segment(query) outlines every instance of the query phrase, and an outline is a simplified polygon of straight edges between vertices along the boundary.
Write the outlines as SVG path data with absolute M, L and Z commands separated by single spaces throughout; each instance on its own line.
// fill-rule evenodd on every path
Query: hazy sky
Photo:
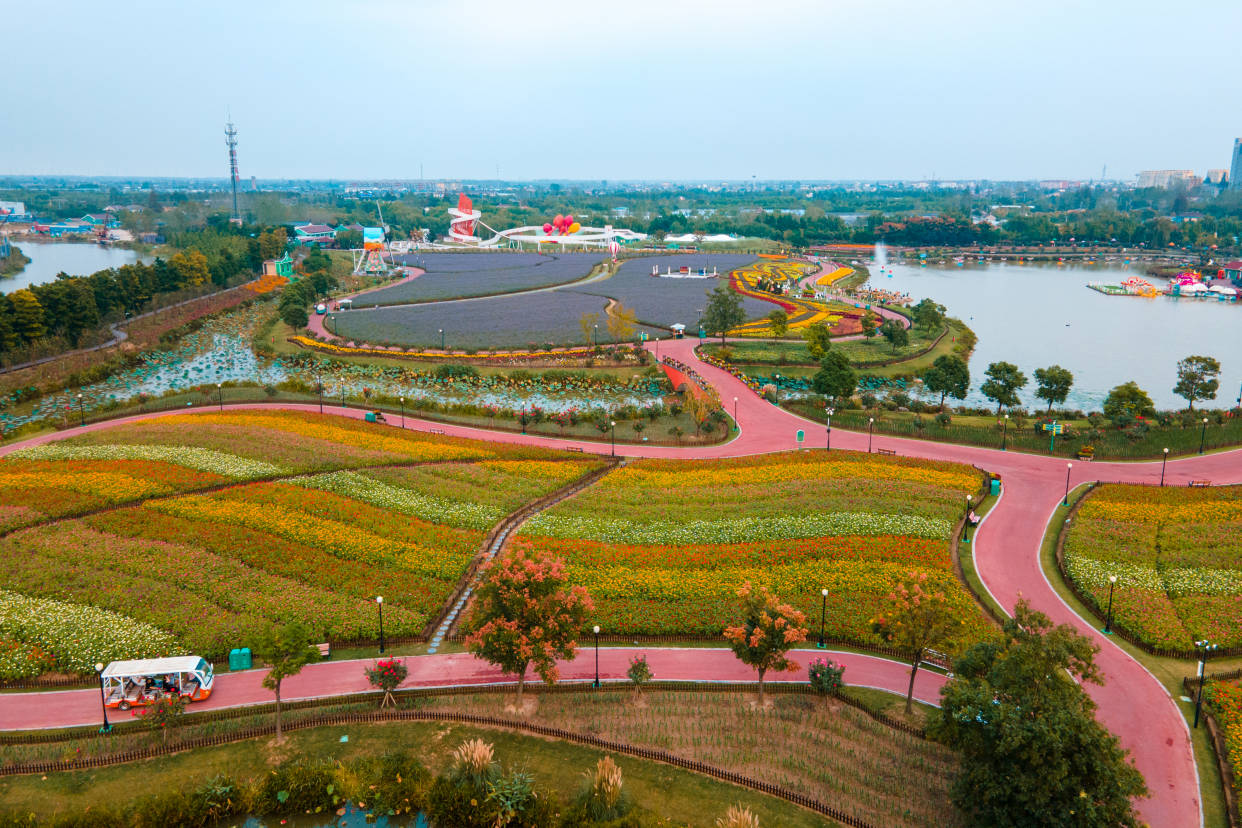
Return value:
M 1043 0 L 761 0 L 580 2 L 275 0 L 176 0 L 42 3 L 4 0 L 4 46 L 0 62 L 0 174 L 226 176 L 223 128 L 229 108 L 239 131 L 242 178 L 418 178 L 469 178 L 510 178 L 644 179 L 1065 178 L 1130 177 L 1140 169 L 1228 167 L 1233 138 L 1242 135 L 1242 81 L 1235 41 L 1242 25 L 1240 0 Z

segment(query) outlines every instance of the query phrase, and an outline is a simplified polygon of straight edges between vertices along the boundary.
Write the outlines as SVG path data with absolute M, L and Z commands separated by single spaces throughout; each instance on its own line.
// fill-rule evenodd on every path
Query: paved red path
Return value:
M 1185 718 L 1159 682 L 1138 663 L 1068 607 L 1047 581 L 1038 558 L 1045 528 L 1065 489 L 1066 461 L 1051 457 L 876 435 L 873 447 L 891 449 L 902 455 L 970 463 L 1003 476 L 1004 493 L 976 533 L 973 549 L 977 568 L 986 587 L 1002 606 L 1011 609 L 1021 596 L 1056 621 L 1070 624 L 1102 647 L 1097 660 L 1106 682 L 1086 689 L 1099 704 L 1099 719 L 1118 736 L 1147 780 L 1152 795 L 1138 803 L 1141 816 L 1153 826 L 1199 826 L 1202 821 L 1198 779 Z M 660 342 L 661 352 L 689 365 L 716 388 L 725 407 L 735 411 L 740 433 L 727 443 L 705 447 L 618 446 L 618 452 L 632 457 L 714 458 L 796 449 L 795 431 L 805 429 L 808 448 L 823 449 L 825 428 L 767 403 L 726 371 L 699 361 L 693 352 L 698 340 L 685 339 Z M 1184 485 L 1192 479 L 1206 479 L 1218 484 L 1242 482 L 1242 450 L 1169 461 L 1166 476 L 1168 485 Z M 610 444 L 542 437 L 443 424 L 406 417 L 407 427 L 419 430 L 439 429 L 448 435 L 607 453 Z M 1071 485 L 1095 480 L 1154 483 L 1160 479 L 1160 463 L 1073 463 Z M 42 712 L 41 694 L 0 695 L 0 727 L 30 727 L 30 721 L 56 719 Z M 0 449 L 0 456 L 19 448 L 138 419 L 186 413 L 179 410 L 131 417 L 45 435 Z M 867 450 L 868 435 L 836 430 L 831 434 L 834 449 Z M 720 679 L 725 663 L 687 661 L 688 677 Z M 879 685 L 903 694 L 906 686 L 898 664 L 893 674 L 879 674 Z M 354 666 L 337 664 L 315 668 L 322 676 L 342 670 L 340 681 L 350 681 Z M 256 404 L 238 407 L 268 407 L 317 411 L 317 405 Z M 361 419 L 364 411 L 325 406 L 323 411 Z M 860 670 L 846 673 L 848 682 L 858 682 Z M 471 671 L 460 663 L 447 662 L 455 670 Z M 226 694 L 211 703 L 228 704 Z
M 656 679 L 734 683 L 756 681 L 756 673 L 740 663 L 730 650 L 691 648 L 600 648 L 600 681 L 629 683 L 626 674 L 632 656 L 645 655 Z M 97 724 L 101 716 L 99 691 L 93 689 L 45 692 L 0 694 L 0 730 L 47 728 Z M 406 657 L 410 673 L 404 687 L 444 687 L 514 683 L 514 678 L 466 653 Z M 805 682 L 806 666 L 814 659 L 826 656 L 846 666 L 845 679 L 851 685 L 889 690 L 899 686 L 904 695 L 909 675 L 908 665 L 869 655 L 810 649 L 791 653 L 801 666 L 797 673 L 768 674 L 768 682 Z M 281 698 L 287 701 L 373 691 L 364 679 L 363 668 L 371 663 L 370 659 L 312 664 L 300 674 L 283 681 Z M 190 712 L 267 703 L 274 698 L 261 684 L 265 669 L 217 674 L 212 696 L 204 702 L 191 704 Z M 586 646 L 576 661 L 561 664 L 562 680 L 582 682 L 594 679 L 594 651 Z M 915 689 L 916 699 L 936 704 L 945 676 L 920 669 Z M 134 713 L 109 710 L 112 721 L 127 721 Z M 533 674 L 528 680 L 538 684 Z

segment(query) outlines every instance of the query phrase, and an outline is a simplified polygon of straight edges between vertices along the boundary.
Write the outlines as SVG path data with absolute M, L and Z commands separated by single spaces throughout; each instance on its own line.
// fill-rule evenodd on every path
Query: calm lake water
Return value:
M 929 296 L 947 307 L 949 314 L 965 321 L 980 338 L 970 363 L 972 392 L 966 403 L 973 405 L 989 404 L 977 391 L 988 363 L 1003 360 L 1018 364 L 1031 382 L 1021 396 L 1029 407 L 1041 407 L 1034 393 L 1033 369 L 1058 364 L 1072 371 L 1076 382 L 1066 406 L 1085 410 L 1099 409 L 1110 388 L 1132 379 L 1148 392 L 1158 408 L 1185 408 L 1185 401 L 1173 393 L 1177 361 L 1193 353 L 1215 357 L 1222 365 L 1220 389 L 1210 407 L 1229 407 L 1237 399 L 1242 378 L 1242 302 L 1230 303 L 1209 300 L 1107 296 L 1085 287 L 1089 281 L 1120 282 L 1142 271 L 1117 267 L 972 264 L 961 267 L 921 267 L 892 263 L 890 276 L 873 266 L 871 283 L 874 287 L 908 293 L 916 300 Z M 1162 288 L 1163 280 L 1150 280 Z
M 25 242 L 14 245 L 31 260 L 22 271 L 9 278 L 0 279 L 0 292 L 9 293 L 24 288 L 53 281 L 61 271 L 76 276 L 89 275 L 97 271 L 134 263 L 139 260 L 138 253 L 128 249 L 81 242 Z

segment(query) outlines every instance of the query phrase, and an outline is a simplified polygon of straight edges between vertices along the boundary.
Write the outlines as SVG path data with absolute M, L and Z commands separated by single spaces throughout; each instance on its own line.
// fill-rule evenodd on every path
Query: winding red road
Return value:
M 873 447 L 893 450 L 900 455 L 970 463 L 1002 476 L 1005 492 L 976 532 L 973 546 L 977 570 L 987 589 L 1003 607 L 1012 608 L 1021 596 L 1056 621 L 1071 624 L 1102 648 L 1097 659 L 1106 683 L 1086 688 L 1099 705 L 1098 717 L 1118 736 L 1145 777 L 1152 795 L 1137 804 L 1143 819 L 1153 826 L 1185 828 L 1202 825 L 1199 785 L 1187 724 L 1176 703 L 1153 675 L 1067 606 L 1048 582 L 1040 565 L 1040 549 L 1045 529 L 1066 488 L 1066 461 L 1035 455 L 877 435 Z M 735 411 L 740 433 L 730 442 L 708 447 L 685 448 L 625 445 L 617 449 L 626 456 L 695 459 L 757 454 L 797 448 L 795 432 L 805 429 L 808 447 L 822 448 L 825 427 L 768 404 L 728 372 L 699 361 L 694 352 L 697 339 L 659 342 L 661 354 L 685 362 L 716 388 L 725 407 Z M 0 729 L 64 726 L 92 721 L 98 698 L 92 691 L 0 694 Z M 647 650 L 657 677 L 712 681 L 752 679 L 753 674 L 740 668 L 727 650 Z M 411 659 L 411 683 L 423 684 L 489 683 L 501 677 L 468 655 L 438 655 Z M 287 698 L 336 694 L 365 689 L 358 662 L 336 662 L 315 666 L 288 684 Z M 1173 486 L 1204 478 L 1218 484 L 1242 482 L 1242 450 L 1169 461 L 1165 481 Z M 443 424 L 406 417 L 406 426 L 418 430 L 439 429 L 449 435 L 608 453 L 609 444 L 540 437 Z M 833 654 L 847 665 L 846 680 L 852 684 L 870 684 L 904 694 L 908 672 L 903 665 L 868 656 Z M 1070 485 L 1096 480 L 1152 483 L 1159 479 L 1160 463 L 1073 463 Z M 256 672 L 220 675 L 218 689 L 206 706 L 249 705 L 269 700 Z M 155 413 L 63 431 L 0 448 L 0 456 L 20 448 L 130 421 L 166 415 Z M 606 678 L 622 676 L 632 649 L 604 648 L 600 662 Z M 832 448 L 867 451 L 869 435 L 833 430 Z M 564 669 L 568 679 L 594 678 L 590 650 Z M 932 702 L 943 679 L 928 673 L 918 684 L 918 697 Z M 325 412 L 361 419 L 364 411 L 325 406 Z M 317 405 L 258 404 L 244 407 L 271 407 L 317 411 Z

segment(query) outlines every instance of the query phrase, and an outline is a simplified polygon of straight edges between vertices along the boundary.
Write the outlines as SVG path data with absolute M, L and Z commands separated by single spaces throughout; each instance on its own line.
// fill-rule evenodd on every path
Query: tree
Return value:
M 707 294 L 708 299 L 703 318 L 704 330 L 712 334 L 719 334 L 723 345 L 728 331 L 745 321 L 746 316 L 743 310 L 740 296 L 734 292 L 727 283 L 722 283 Z
M 863 337 L 869 340 L 873 338 L 876 334 L 878 326 L 876 314 L 870 311 L 865 311 L 860 320 L 860 326 Z
M 806 326 L 803 330 L 803 337 L 807 343 L 808 351 L 813 359 L 820 362 L 831 347 L 829 327 L 824 322 L 816 322 Z
M 310 644 L 310 635 L 306 627 L 299 622 L 291 622 L 287 624 L 267 628 L 260 636 L 253 649 L 255 655 L 270 668 L 262 681 L 264 687 L 274 692 L 276 705 L 276 728 L 275 738 L 278 743 L 283 739 L 282 724 L 281 685 L 284 679 L 298 674 L 308 664 L 318 661 L 320 657 L 318 650 Z
M 1206 356 L 1189 356 L 1177 363 L 1177 383 L 1172 391 L 1188 401 L 1188 410 L 1193 410 L 1193 403 L 1197 400 L 1211 400 L 1215 398 L 1219 385 L 1220 363 L 1216 359 Z
M 364 673 L 370 685 L 383 692 L 380 707 L 384 707 L 391 703 L 395 705 L 395 701 L 391 693 L 408 677 L 408 668 L 405 661 L 393 658 L 379 660 L 369 667 L 364 668 Z
M 805 617 L 803 613 L 780 601 L 764 587 L 754 588 L 748 580 L 738 590 L 741 620 L 736 624 L 725 628 L 724 633 L 738 659 L 757 671 L 759 680 L 758 697 L 761 707 L 764 702 L 764 677 L 768 671 L 797 671 L 800 667 L 786 656 L 793 645 L 806 640 Z
M 607 319 L 607 327 L 612 341 L 617 342 L 628 340 L 634 333 L 637 326 L 637 319 L 635 311 L 618 302 L 611 310 L 606 313 Z
M 1116 424 L 1124 424 L 1136 418 L 1154 416 L 1155 408 L 1150 396 L 1133 381 L 1116 386 L 1110 391 L 1103 404 L 1103 414 Z
M 1037 384 L 1036 397 L 1048 401 L 1048 411 L 1050 412 L 1054 404 L 1064 403 L 1073 384 L 1073 373 L 1058 365 L 1053 365 L 1046 368 L 1035 369 L 1034 376 Z
M 136 714 L 147 727 L 161 733 L 162 743 L 166 745 L 169 731 L 178 728 L 185 712 L 186 700 L 176 692 L 170 692 L 158 697 L 150 704 L 139 709 Z
M 340 249 L 349 250 L 356 250 L 361 248 L 363 244 L 362 232 L 358 230 L 344 229 L 346 230 L 339 230 L 334 234 L 336 247 Z
M 648 682 L 654 677 L 648 663 L 645 655 L 640 655 L 631 659 L 629 668 L 627 670 L 627 677 L 630 679 L 634 686 L 636 696 L 641 695 L 641 691 L 642 685 Z
M 305 306 L 300 304 L 282 302 L 279 308 L 280 317 L 284 323 L 295 329 L 300 329 L 306 327 L 309 322 L 309 314 Z
M 963 624 L 943 591 L 929 587 L 927 573 L 909 573 L 887 597 L 887 610 L 871 622 L 872 629 L 885 641 L 900 649 L 910 652 L 912 665 L 906 701 L 906 714 L 912 713 L 912 700 L 917 672 L 929 649 L 943 649 L 953 642 Z
M 899 348 L 908 344 L 909 340 L 909 335 L 907 329 L 898 320 L 888 319 L 879 328 L 880 333 L 892 347 L 894 354 Z
M 775 338 L 780 339 L 784 337 L 788 330 L 788 315 L 784 310 L 778 309 L 768 314 L 767 320 Z
M 597 344 L 597 331 L 599 319 L 599 313 L 585 313 L 581 315 L 579 322 L 585 342 L 589 344 Z
M 1021 402 L 1016 392 L 1027 385 L 1028 380 L 1024 373 L 1015 365 L 1011 363 L 1002 361 L 989 364 L 985 373 L 988 378 L 980 387 L 980 391 L 988 398 L 998 403 L 997 414 L 999 415 L 1002 407 L 1012 407 Z
M 13 328 L 17 335 L 26 343 L 31 343 L 43 337 L 46 332 L 43 307 L 33 292 L 28 289 L 20 289 L 12 293 L 9 297 L 13 307 Z
M 169 259 L 168 264 L 176 274 L 180 286 L 198 286 L 204 284 L 210 280 L 210 273 L 206 256 L 197 250 L 188 250 L 176 254 Z
M 930 298 L 924 298 L 911 308 L 915 325 L 928 329 L 934 329 L 943 323 L 947 309 Z
M 1021 600 L 1003 627 L 1003 638 L 977 643 L 953 664 L 954 676 L 943 689 L 941 710 L 929 723 L 929 734 L 962 753 L 962 768 L 951 789 L 955 804 L 978 826 L 1138 826 L 1131 799 L 1147 794 L 1142 775 L 1134 768 L 1114 737 L 1094 719 L 1095 705 L 1081 687 L 1081 682 L 1103 683 L 1094 656 L 1098 648 L 1068 625 L 1053 626 L 1050 619 Z
M 821 367 L 812 380 L 812 389 L 830 399 L 843 399 L 852 396 L 857 384 L 857 376 L 845 355 L 838 351 L 830 351 L 821 361 Z
M 583 587 L 566 588 L 565 561 L 546 553 L 532 553 L 529 544 L 515 544 L 513 551 L 493 559 L 484 570 L 482 580 L 476 591 L 467 629 L 466 645 L 475 654 L 518 678 L 517 697 L 520 705 L 527 669 L 531 666 L 545 683 L 554 684 L 558 678 L 557 658 L 572 659 L 577 653 L 576 632 L 582 628 L 587 614 L 595 607 Z
M 940 394 L 940 406 L 943 410 L 946 395 L 962 401 L 968 393 L 970 377 L 967 363 L 956 355 L 942 355 L 935 360 L 932 365 L 922 376 L 924 386 L 928 391 Z

